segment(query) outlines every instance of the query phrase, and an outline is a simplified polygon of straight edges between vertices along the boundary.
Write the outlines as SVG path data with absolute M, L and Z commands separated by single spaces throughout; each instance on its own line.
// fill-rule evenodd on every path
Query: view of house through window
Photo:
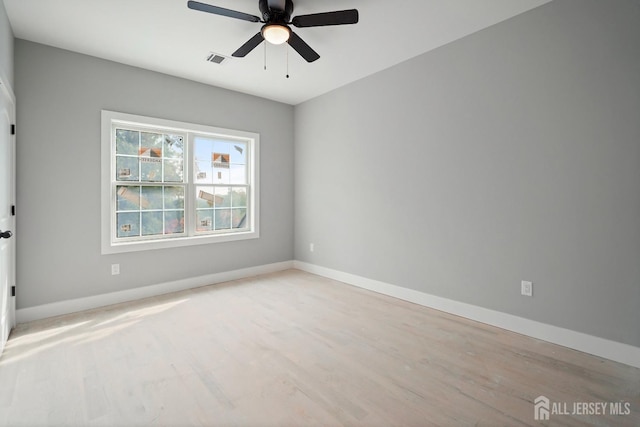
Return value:
M 195 196 L 197 201 L 196 232 L 204 232 L 214 230 L 243 229 L 247 228 L 247 196 L 249 189 L 247 178 L 247 143 L 238 141 L 228 141 L 200 136 L 196 136 L 194 142 L 195 164 L 195 179 L 196 185 Z
M 115 126 L 116 234 L 116 238 L 122 238 L 184 234 L 184 223 L 185 205 L 184 200 L 185 189 L 184 164 L 184 149 L 185 135 L 174 135 L 163 133 L 127 129 Z
M 108 243 L 103 230 L 103 253 L 207 243 L 257 237 L 257 134 L 198 125 L 103 111 L 103 225 L 108 221 Z

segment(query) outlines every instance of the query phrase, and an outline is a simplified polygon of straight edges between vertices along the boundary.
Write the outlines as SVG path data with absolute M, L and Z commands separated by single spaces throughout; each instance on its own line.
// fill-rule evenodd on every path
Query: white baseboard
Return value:
M 218 283 L 266 274 L 293 268 L 293 260 L 276 263 L 195 277 L 105 294 L 57 302 L 15 310 L 17 323 L 22 323 L 81 311 L 144 298 L 156 296 L 173 292 L 205 286 Z
M 587 353 L 632 366 L 640 368 L 640 348 L 563 328 L 484 308 L 432 295 L 414 290 L 304 262 L 293 261 L 294 268 L 400 299 L 483 323 Z

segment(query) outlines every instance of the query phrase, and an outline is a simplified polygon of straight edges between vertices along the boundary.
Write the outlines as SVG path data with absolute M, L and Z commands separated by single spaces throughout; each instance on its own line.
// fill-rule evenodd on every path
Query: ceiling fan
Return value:
M 290 24 L 298 28 L 336 25 L 353 24 L 358 22 L 359 16 L 358 11 L 354 9 L 294 16 L 291 20 L 294 7 L 292 0 L 259 0 L 258 5 L 263 18 L 249 14 L 190 0 L 187 5 L 191 9 L 252 22 L 263 23 L 262 29 L 231 55 L 235 57 L 244 57 L 265 40 L 273 44 L 281 44 L 286 42 L 308 62 L 313 62 L 321 57 L 314 50 L 290 29 Z

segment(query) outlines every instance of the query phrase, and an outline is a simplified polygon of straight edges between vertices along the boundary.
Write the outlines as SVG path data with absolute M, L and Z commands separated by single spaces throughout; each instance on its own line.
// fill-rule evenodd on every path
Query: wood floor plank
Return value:
M 0 362 L 0 426 L 418 426 L 498 425 L 640 426 L 640 369 L 638 369 L 295 270 L 288 271 L 210 286 L 21 325 L 13 331 Z M 570 406 L 575 402 L 628 402 L 632 412 L 627 415 L 552 415 L 548 422 L 534 421 L 534 399 L 541 395 Z

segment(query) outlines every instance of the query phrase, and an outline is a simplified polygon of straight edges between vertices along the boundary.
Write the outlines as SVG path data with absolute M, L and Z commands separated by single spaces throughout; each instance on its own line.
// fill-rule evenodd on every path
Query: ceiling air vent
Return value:
M 221 64 L 228 58 L 224 56 L 216 53 L 211 53 L 207 56 L 206 60 L 209 62 L 217 64 Z

